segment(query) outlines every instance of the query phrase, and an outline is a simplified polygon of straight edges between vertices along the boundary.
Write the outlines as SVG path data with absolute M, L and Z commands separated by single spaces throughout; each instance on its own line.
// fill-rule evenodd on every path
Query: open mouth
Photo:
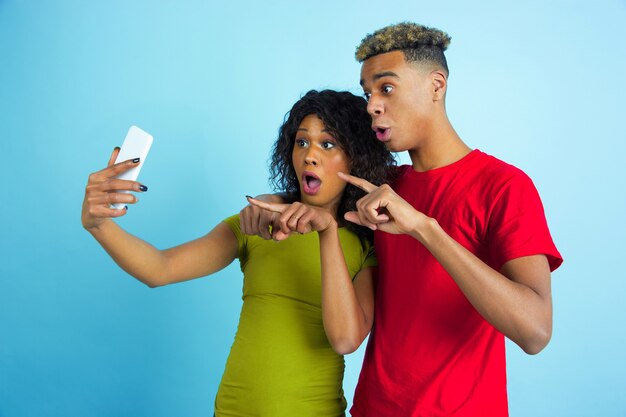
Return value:
M 375 132 L 377 139 L 383 142 L 389 141 L 391 133 L 391 129 L 389 128 L 382 127 L 378 126 L 374 126 L 372 127 Z
M 314 195 L 318 193 L 322 182 L 319 177 L 315 174 L 311 172 L 305 171 L 302 175 L 302 189 L 306 194 L 310 195 Z

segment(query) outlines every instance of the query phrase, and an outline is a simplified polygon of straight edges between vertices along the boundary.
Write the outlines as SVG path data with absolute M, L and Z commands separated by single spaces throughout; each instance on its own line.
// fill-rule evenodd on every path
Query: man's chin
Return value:
M 399 146 L 398 147 L 398 143 L 394 141 L 389 141 L 384 143 L 387 150 L 391 152 L 401 152 L 405 150 Z

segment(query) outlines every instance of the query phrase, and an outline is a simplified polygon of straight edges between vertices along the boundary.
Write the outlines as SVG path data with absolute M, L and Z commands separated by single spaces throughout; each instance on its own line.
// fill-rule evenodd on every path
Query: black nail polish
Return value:
M 136 158 L 131 161 L 134 163 L 138 163 L 140 160 L 140 158 Z
M 148 187 L 144 185 L 140 185 L 139 187 L 140 191 L 145 192 L 148 190 Z
M 125 210 L 128 211 L 128 206 L 125 206 Z
M 245 195 L 246 198 L 254 198 L 249 195 Z

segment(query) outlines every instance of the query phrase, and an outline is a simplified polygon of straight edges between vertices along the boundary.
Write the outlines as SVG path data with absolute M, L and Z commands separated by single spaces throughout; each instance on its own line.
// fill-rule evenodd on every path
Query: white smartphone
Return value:
M 133 181 L 137 180 L 140 171 L 144 163 L 153 141 L 153 137 L 149 134 L 136 126 L 131 126 L 122 145 L 119 153 L 115 161 L 116 164 L 130 159 L 140 158 L 139 165 L 116 176 L 116 178 Z M 126 204 L 122 203 L 110 204 L 110 207 L 114 209 L 123 209 Z M 130 193 L 130 191 L 119 191 L 122 193 Z

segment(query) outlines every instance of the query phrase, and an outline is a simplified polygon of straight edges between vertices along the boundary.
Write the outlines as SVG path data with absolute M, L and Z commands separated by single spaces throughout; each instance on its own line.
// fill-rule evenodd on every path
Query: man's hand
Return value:
M 342 173 L 338 173 L 338 177 L 368 193 L 356 203 L 357 211 L 348 212 L 344 215 L 345 219 L 357 224 L 368 227 L 373 230 L 379 230 L 393 234 L 409 234 L 419 239 L 419 230 L 429 219 L 426 215 L 416 210 L 407 202 L 399 196 L 395 192 L 389 185 L 385 184 L 378 186 L 374 185 L 363 179 Z
M 297 202 L 290 204 L 269 203 L 248 197 L 249 204 L 261 210 L 272 213 L 278 217 L 273 230 L 273 239 L 279 241 L 286 239 L 290 235 L 295 232 L 302 234 L 316 231 L 321 233 L 334 227 L 336 230 L 337 224 L 334 218 L 327 210 Z

